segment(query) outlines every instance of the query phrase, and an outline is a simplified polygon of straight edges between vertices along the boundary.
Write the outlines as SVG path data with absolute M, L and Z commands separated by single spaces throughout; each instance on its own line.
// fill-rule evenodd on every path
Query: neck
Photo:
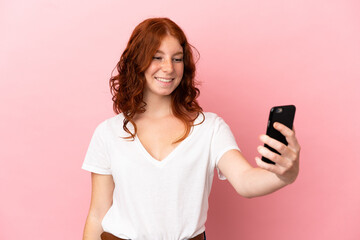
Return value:
M 172 115 L 171 100 L 171 96 L 161 96 L 153 95 L 150 97 L 145 95 L 144 98 L 145 103 L 146 101 L 146 111 L 142 115 L 147 116 L 153 118 L 159 118 L 166 117 Z

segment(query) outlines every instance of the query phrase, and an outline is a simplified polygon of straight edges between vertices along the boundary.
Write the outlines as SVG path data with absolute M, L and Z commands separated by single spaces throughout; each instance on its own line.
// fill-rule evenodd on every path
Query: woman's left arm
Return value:
M 299 162 L 300 146 L 295 135 L 295 132 L 284 125 L 280 123 L 274 123 L 274 128 L 281 132 L 286 138 L 288 145 L 286 145 L 266 135 L 261 135 L 260 140 L 274 149 L 278 151 L 281 155 L 277 154 L 262 146 L 258 146 L 258 152 L 263 156 L 271 160 L 277 164 L 273 165 L 264 162 L 258 157 L 255 158 L 258 168 L 253 168 L 238 150 L 231 150 L 224 154 L 220 160 L 219 159 L 218 167 L 222 173 L 228 180 L 238 193 L 243 196 L 249 198 L 265 195 L 273 192 L 285 186 L 294 182 L 298 175 L 299 171 Z

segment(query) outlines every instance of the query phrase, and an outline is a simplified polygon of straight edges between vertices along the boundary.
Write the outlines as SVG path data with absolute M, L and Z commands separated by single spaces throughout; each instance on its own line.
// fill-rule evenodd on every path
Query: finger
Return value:
M 269 164 L 263 161 L 258 157 L 256 157 L 255 160 L 258 166 L 263 169 L 267 170 L 276 174 L 280 174 L 281 172 L 279 166 L 273 165 L 274 164 Z
M 274 149 L 278 151 L 281 155 L 285 155 L 289 153 L 289 150 L 287 146 L 281 142 L 267 135 L 260 135 L 260 139 L 261 141 L 269 146 Z
M 297 155 L 296 156 L 296 151 L 295 151 L 288 146 L 277 140 L 268 136 L 269 135 L 261 135 L 259 139 L 270 147 L 274 149 L 279 152 L 282 157 L 287 158 L 291 160 L 295 160 Z
M 273 127 L 277 130 L 283 135 L 284 135 L 289 145 L 296 150 L 299 149 L 299 145 L 296 138 L 295 133 L 295 132 L 283 124 L 278 122 L 275 122 L 273 125 Z
M 258 148 L 257 148 L 259 153 L 266 158 L 274 162 L 279 165 L 283 166 L 287 166 L 288 164 L 286 160 L 278 154 L 269 150 L 269 149 L 263 146 L 258 146 Z

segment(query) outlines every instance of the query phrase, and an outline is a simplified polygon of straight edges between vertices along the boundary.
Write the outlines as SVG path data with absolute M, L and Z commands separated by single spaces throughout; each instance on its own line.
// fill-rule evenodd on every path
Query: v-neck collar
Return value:
M 185 145 L 189 142 L 192 136 L 197 130 L 199 126 L 192 126 L 189 135 L 174 148 L 166 157 L 161 160 L 158 160 L 153 157 L 146 149 L 141 142 L 136 133 L 135 138 L 135 140 L 134 140 L 140 149 L 142 153 L 149 161 L 158 166 L 164 165 L 167 162 L 175 156 L 176 156 L 177 152 L 180 151 L 183 147 Z M 194 125 L 198 124 L 201 120 L 202 114 L 198 114 L 200 115 L 194 120 Z

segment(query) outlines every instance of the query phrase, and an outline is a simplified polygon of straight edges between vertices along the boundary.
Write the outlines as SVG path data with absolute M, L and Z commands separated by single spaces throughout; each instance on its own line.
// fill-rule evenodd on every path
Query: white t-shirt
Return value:
M 229 127 L 222 118 L 213 113 L 205 112 L 205 120 L 202 124 L 194 126 L 187 138 L 180 143 L 166 158 L 161 161 L 155 160 L 145 149 L 136 136 L 134 141 L 121 138 L 129 135 L 123 129 L 124 115 L 121 113 L 100 123 L 95 130 L 86 154 L 82 168 L 93 173 L 112 175 L 115 183 L 113 198 L 113 204 L 104 217 L 102 223 L 103 230 L 121 238 L 136 240 L 183 240 L 196 236 L 204 231 L 208 208 L 208 199 L 211 189 L 215 166 L 220 179 L 226 179 L 217 168 L 217 164 L 222 155 L 230 149 L 239 149 Z M 200 113 L 194 124 L 201 122 L 203 118 Z M 130 122 L 127 127 L 133 132 L 133 127 Z

